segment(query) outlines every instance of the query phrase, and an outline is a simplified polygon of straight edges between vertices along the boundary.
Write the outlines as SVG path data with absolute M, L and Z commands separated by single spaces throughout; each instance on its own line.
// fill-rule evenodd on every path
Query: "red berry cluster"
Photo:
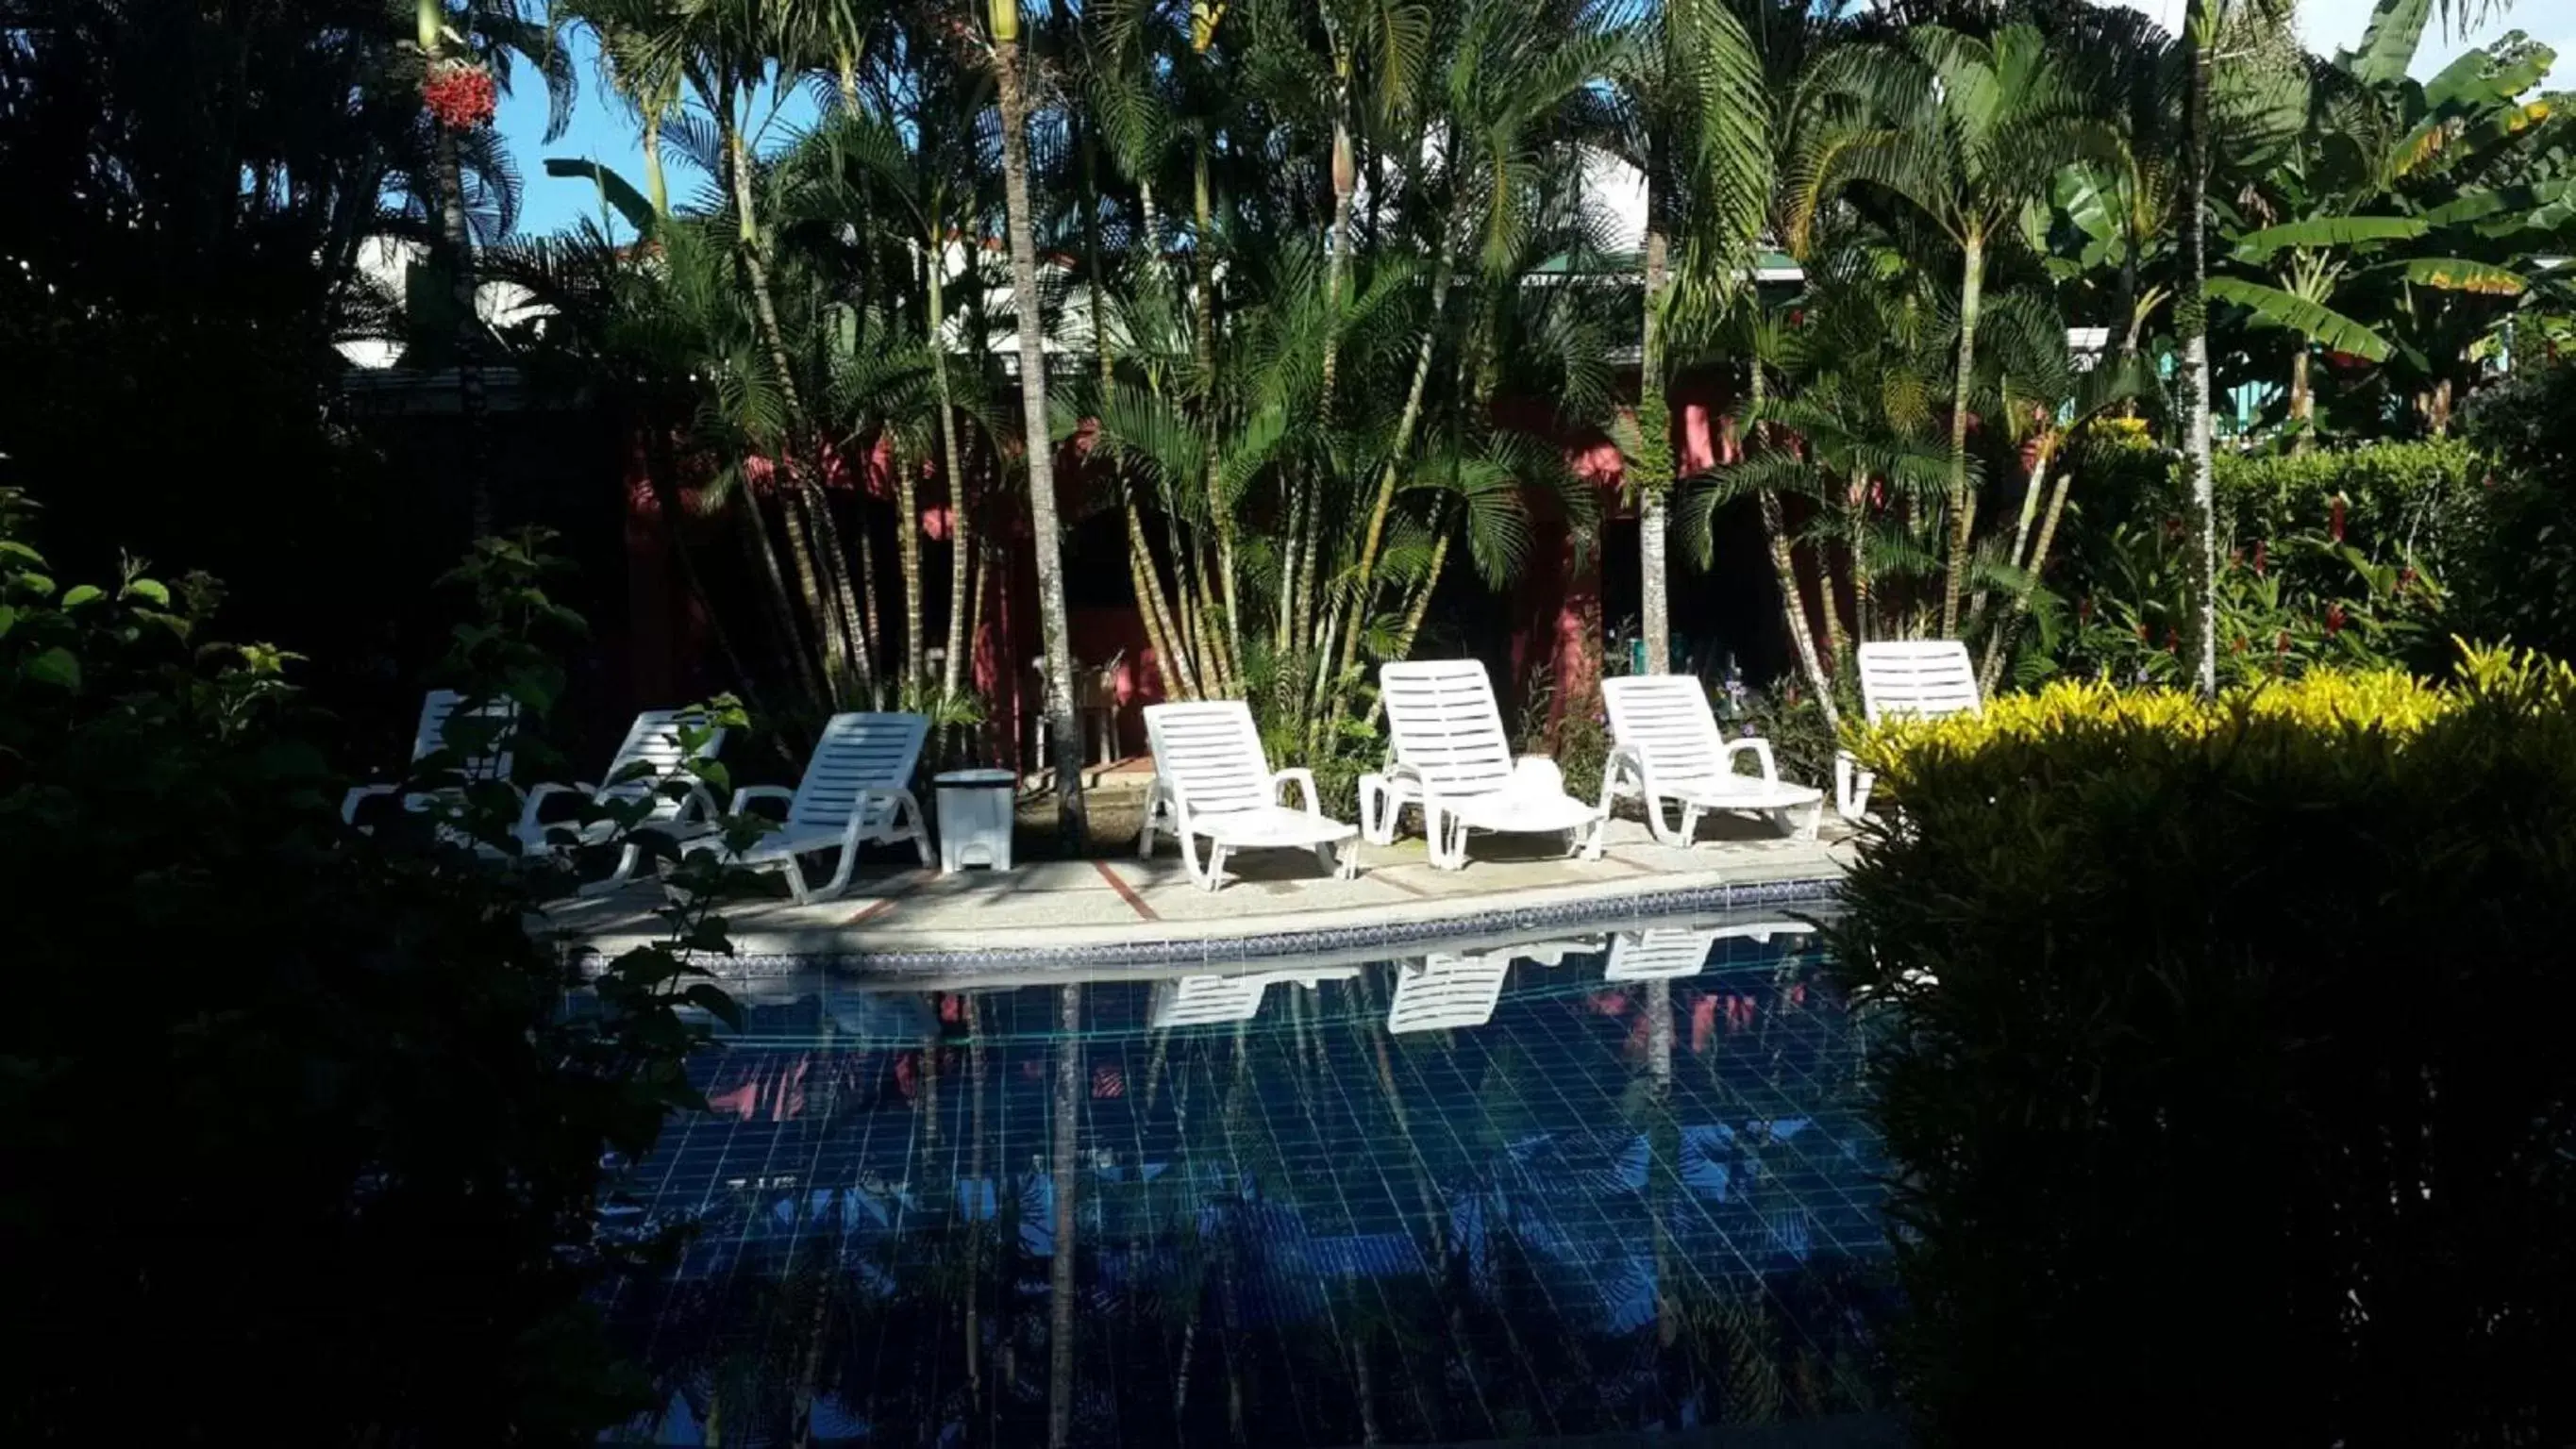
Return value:
M 449 60 L 434 64 L 422 81 L 423 102 L 437 123 L 453 131 L 470 131 L 491 122 L 497 107 L 497 86 L 488 70 L 471 62 Z

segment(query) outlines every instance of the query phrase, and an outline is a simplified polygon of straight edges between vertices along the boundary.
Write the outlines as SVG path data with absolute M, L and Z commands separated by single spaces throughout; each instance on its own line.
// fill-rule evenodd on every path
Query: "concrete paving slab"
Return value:
M 1716 887 L 1839 880 L 1852 857 L 1849 833 L 1833 822 L 1816 842 L 1791 841 L 1748 822 L 1714 822 L 1690 849 L 1657 844 L 1640 823 L 1615 821 L 1602 860 L 1568 859 L 1545 837 L 1479 839 L 1466 869 L 1446 872 L 1428 865 L 1419 839 L 1361 848 L 1360 874 L 1350 881 L 1333 878 L 1303 851 L 1253 852 L 1229 862 L 1229 882 L 1213 893 L 1191 884 L 1169 845 L 1148 862 L 1134 857 L 1026 862 L 1011 872 L 972 870 L 946 876 L 905 863 L 863 868 L 850 890 L 832 902 L 747 902 L 725 911 L 738 952 L 745 957 L 850 957 L 948 953 L 1093 949 L 1203 940 L 1213 957 L 1226 941 L 1311 936 L 1321 940 L 1350 929 L 1454 921 L 1464 929 L 1530 911 L 1573 904 L 1650 911 L 1658 897 L 1682 897 Z M 617 895 L 560 903 L 548 910 L 546 926 L 609 953 L 659 935 L 656 887 L 641 885 Z

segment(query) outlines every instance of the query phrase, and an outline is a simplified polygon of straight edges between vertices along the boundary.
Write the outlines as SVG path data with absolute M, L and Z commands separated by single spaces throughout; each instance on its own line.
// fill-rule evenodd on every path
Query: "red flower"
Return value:
M 2346 613 L 2340 602 L 2330 605 L 2325 617 L 2326 630 L 2329 637 L 2335 636 L 2346 623 Z
M 2174 627 L 2169 625 L 2166 632 L 2164 647 L 2168 653 L 2178 652 L 2179 638 L 2178 630 Z
M 452 59 L 435 62 L 428 70 L 422 82 L 423 102 L 437 123 L 453 131 L 463 132 L 477 129 L 491 122 L 497 108 L 497 88 L 491 73 L 471 61 Z
M 2259 540 L 2257 546 L 2253 563 L 2254 571 L 2258 577 L 2265 574 L 2268 557 L 2268 540 Z
M 2330 511 L 2329 528 L 2330 539 L 2339 543 L 2345 538 L 2346 501 L 2343 496 L 2337 495 L 2332 502 Z

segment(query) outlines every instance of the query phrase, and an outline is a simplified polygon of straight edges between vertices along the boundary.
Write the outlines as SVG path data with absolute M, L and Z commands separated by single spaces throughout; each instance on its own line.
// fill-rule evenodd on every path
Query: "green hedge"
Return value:
M 2220 456 L 2214 477 L 2225 535 L 2242 546 L 2330 528 L 2335 498 L 2345 499 L 2345 538 L 2375 558 L 2391 560 L 2411 555 L 2438 575 L 2445 573 L 2470 535 L 2480 503 L 2486 464 L 2476 449 L 2456 438 L 2371 443 L 2292 456 Z
M 1994 702 L 1983 717 L 1864 739 L 1895 822 L 1865 835 L 1838 931 L 1840 960 L 1886 1031 L 1873 1057 L 1908 1313 L 1892 1348 L 1926 1440 L 1938 1443 L 2561 1444 L 2576 1436 L 2576 1112 L 2576 1057 L 2566 1037 L 2576 991 L 2576 673 L 2497 655 L 2473 655 L 2457 684 L 2435 689 L 2398 675 L 2327 672 L 2203 705 L 2181 694 L 2068 684 Z

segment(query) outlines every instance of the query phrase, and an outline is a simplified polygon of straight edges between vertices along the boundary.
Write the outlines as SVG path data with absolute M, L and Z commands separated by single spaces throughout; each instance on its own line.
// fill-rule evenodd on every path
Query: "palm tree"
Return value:
M 1681 233 L 1691 302 L 1704 314 L 1723 308 L 1760 232 L 1770 192 L 1769 99 L 1758 55 L 1742 24 L 1719 0 L 1665 0 L 1654 6 L 1622 68 L 1624 159 L 1641 170 L 1645 186 L 1637 437 L 1628 464 L 1639 505 L 1641 620 L 1648 673 L 1670 673 L 1670 629 L 1667 584 L 1668 496 L 1675 477 L 1666 336 L 1674 236 Z
M 1958 331 L 1950 418 L 1951 473 L 1947 500 L 1948 541 L 1940 617 L 1942 635 L 1956 635 L 1968 580 L 1975 519 L 1968 442 L 1978 325 L 1989 262 L 2017 238 L 2025 206 L 2046 201 L 2060 168 L 2108 148 L 2099 126 L 2085 117 L 2043 33 L 2028 24 L 2013 24 L 1984 40 L 1936 25 L 1913 26 L 1893 42 L 1827 53 L 1803 98 L 1808 131 L 1792 174 L 1788 220 L 1792 248 L 1804 251 L 1823 205 L 1848 187 L 1872 187 L 1899 198 L 1959 250 Z
M 1067 855 L 1079 855 L 1086 845 L 1087 823 L 1081 780 L 1083 741 L 1073 704 L 1074 677 L 1062 570 L 1061 535 L 1055 490 L 1028 150 L 1029 105 L 1022 65 L 1018 0 L 988 0 L 988 19 L 1002 130 L 1002 158 L 1024 427 L 1023 454 L 1028 483 L 1046 673 L 1046 702 L 1053 745 L 1059 836 Z
M 514 59 L 536 66 L 548 87 L 550 106 L 547 141 L 559 135 L 570 114 L 574 83 L 568 59 L 549 22 L 528 17 L 518 0 L 466 0 L 452 11 L 449 0 L 415 0 L 413 20 L 424 94 L 484 75 L 496 92 L 508 89 Z M 478 313 L 474 239 L 470 220 L 462 133 L 489 123 L 489 113 L 460 112 L 434 116 L 438 233 L 451 291 L 454 356 L 472 511 L 471 530 L 479 538 L 493 531 L 481 330 Z M 488 185 L 496 173 L 488 166 L 480 171 Z

